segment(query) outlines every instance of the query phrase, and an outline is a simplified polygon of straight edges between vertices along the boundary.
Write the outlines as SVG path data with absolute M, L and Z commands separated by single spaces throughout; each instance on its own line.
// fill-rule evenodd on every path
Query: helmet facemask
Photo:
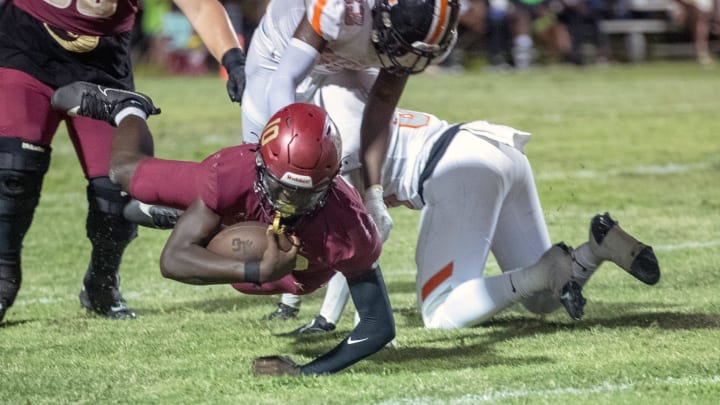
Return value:
M 289 217 L 309 214 L 313 212 L 324 205 L 329 190 L 333 182 L 331 181 L 308 188 L 293 185 L 283 181 L 270 173 L 262 160 L 262 157 L 258 154 L 256 158 L 256 163 L 257 177 L 255 185 L 255 189 L 260 192 L 263 197 L 276 213 L 279 213 L 281 217 Z

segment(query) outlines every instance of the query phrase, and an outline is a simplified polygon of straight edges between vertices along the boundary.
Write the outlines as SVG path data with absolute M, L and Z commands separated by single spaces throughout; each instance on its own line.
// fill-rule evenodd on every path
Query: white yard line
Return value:
M 590 170 L 581 170 L 573 172 L 540 172 L 534 177 L 539 180 L 553 180 L 573 178 L 585 179 L 632 174 L 656 175 L 684 173 L 694 171 L 703 170 L 711 167 L 710 163 L 699 163 L 686 165 L 671 163 L 665 165 L 639 166 L 621 169 L 616 169 L 599 172 Z
M 700 249 L 714 247 L 720 245 L 720 240 L 712 240 L 703 242 L 699 241 L 690 241 L 679 244 L 667 245 L 661 245 L 653 246 L 653 249 L 657 251 L 671 251 L 689 249 Z
M 653 386 L 675 386 L 708 385 L 720 383 L 720 376 L 710 376 L 708 377 L 686 377 L 680 378 L 668 377 L 664 379 L 656 379 L 644 380 L 633 383 L 615 384 L 607 382 L 600 385 L 583 388 L 561 388 L 546 390 L 515 390 L 495 391 L 483 394 L 469 394 L 454 398 L 440 398 L 436 399 L 428 398 L 409 398 L 382 402 L 381 405 L 410 404 L 472 404 L 484 402 L 490 402 L 521 398 L 530 400 L 550 397 L 570 395 L 586 395 L 608 393 L 634 389 L 641 383 L 649 383 Z

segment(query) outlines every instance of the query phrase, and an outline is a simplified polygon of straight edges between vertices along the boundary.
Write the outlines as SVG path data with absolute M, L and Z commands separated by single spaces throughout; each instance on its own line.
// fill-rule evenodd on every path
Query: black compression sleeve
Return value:
M 360 316 L 360 321 L 350 334 L 339 344 L 329 352 L 301 367 L 302 374 L 325 374 L 337 372 L 380 350 L 395 337 L 395 324 L 388 296 L 379 266 L 375 265 L 372 271 L 360 276 L 347 279 L 354 304 Z

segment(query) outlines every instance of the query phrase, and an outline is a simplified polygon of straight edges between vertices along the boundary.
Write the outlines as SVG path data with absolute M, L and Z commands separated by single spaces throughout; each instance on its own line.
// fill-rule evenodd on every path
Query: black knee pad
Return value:
M 38 205 L 43 179 L 50 163 L 50 148 L 24 141 L 18 138 L 0 137 L 0 260 L 6 263 L 19 262 L 19 258 L 22 241 L 32 221 L 35 209 Z
M 87 188 L 88 208 L 88 214 L 86 226 L 87 236 L 93 243 L 109 242 L 124 247 L 137 236 L 137 225 L 126 220 L 123 215 L 123 209 L 130 200 L 129 196 L 121 190 L 120 186 L 114 183 L 107 177 L 91 178 Z

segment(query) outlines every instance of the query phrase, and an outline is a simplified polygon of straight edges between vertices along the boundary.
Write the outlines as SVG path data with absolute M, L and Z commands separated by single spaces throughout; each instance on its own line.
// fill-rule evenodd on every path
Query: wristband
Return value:
M 258 285 L 260 284 L 260 263 L 256 261 L 250 262 L 245 262 L 244 273 L 244 281 Z

